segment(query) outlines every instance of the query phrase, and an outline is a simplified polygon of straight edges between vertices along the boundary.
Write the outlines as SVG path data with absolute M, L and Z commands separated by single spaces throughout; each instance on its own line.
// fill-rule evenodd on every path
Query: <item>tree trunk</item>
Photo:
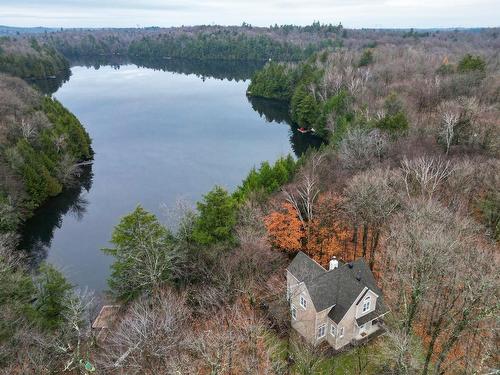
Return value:
M 375 259 L 375 255 L 378 245 L 380 234 L 380 230 L 376 230 L 374 238 L 372 238 L 372 244 L 371 248 L 369 265 L 371 270 L 373 271 L 374 263 Z
M 464 310 L 462 315 L 462 319 L 456 324 L 454 329 L 450 336 L 444 345 L 435 365 L 435 374 L 438 375 L 442 374 L 443 372 L 441 369 L 442 365 L 448 354 L 458 340 L 461 334 L 466 327 L 469 320 L 468 318 L 469 314 L 469 310 Z
M 440 317 L 434 326 L 434 330 L 432 332 L 431 341 L 430 341 L 426 356 L 423 370 L 422 374 L 424 375 L 428 375 L 428 370 L 431 359 L 434 352 L 435 344 L 439 335 L 441 332 L 441 327 L 443 319 L 443 317 Z
M 416 286 L 412 291 L 410 305 L 408 309 L 408 315 L 407 320 L 405 324 L 405 331 L 406 335 L 410 335 L 413 323 L 413 321 L 415 317 L 420 298 L 421 293 L 420 288 L 420 282 L 418 282 Z
M 357 251 L 358 239 L 358 227 L 357 224 L 354 228 L 353 236 L 352 241 L 354 245 L 353 248 L 353 260 L 356 260 Z
M 366 257 L 367 248 L 368 232 L 368 225 L 364 223 L 363 228 L 362 247 L 362 257 Z

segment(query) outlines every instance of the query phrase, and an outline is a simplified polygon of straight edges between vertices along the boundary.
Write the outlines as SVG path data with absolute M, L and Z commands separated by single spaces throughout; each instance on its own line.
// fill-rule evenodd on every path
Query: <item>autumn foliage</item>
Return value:
M 296 252 L 300 250 L 305 252 L 319 263 L 326 266 L 334 256 L 346 261 L 356 260 L 356 248 L 362 248 L 357 242 L 360 236 L 356 236 L 357 229 L 351 228 L 342 211 L 342 197 L 332 193 L 324 193 L 319 195 L 315 205 L 315 215 L 313 220 L 302 223 L 293 206 L 287 202 L 283 203 L 280 210 L 271 212 L 265 219 L 265 223 L 271 243 L 276 249 L 287 252 Z
M 308 223 L 309 229 L 309 238 L 306 245 L 305 251 L 321 264 L 326 265 L 334 256 L 342 259 L 346 261 L 352 260 L 352 250 L 351 235 L 347 226 L 342 217 L 341 205 L 342 201 L 341 197 L 332 193 L 326 193 L 319 196 L 317 203 L 316 215 L 312 221 Z
M 283 251 L 294 252 L 301 250 L 304 237 L 304 228 L 293 207 L 289 202 L 283 203 L 280 211 L 275 211 L 270 214 L 264 219 L 265 225 L 268 231 L 271 242 L 273 246 Z

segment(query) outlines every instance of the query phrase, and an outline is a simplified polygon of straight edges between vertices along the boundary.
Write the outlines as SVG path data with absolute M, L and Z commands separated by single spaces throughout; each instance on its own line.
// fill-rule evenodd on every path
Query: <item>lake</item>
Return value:
M 123 216 L 130 212 L 139 204 L 157 215 L 160 220 L 165 220 L 165 207 L 173 207 L 179 199 L 194 203 L 215 185 L 220 185 L 232 192 L 251 169 L 266 160 L 272 162 L 282 155 L 303 153 L 309 145 L 320 143 L 313 136 L 301 134 L 291 124 L 286 106 L 282 103 L 246 97 L 246 90 L 251 74 L 258 66 L 236 63 L 166 61 L 158 63 L 93 63 L 83 62 L 71 69 L 71 77 L 58 87 L 52 83 L 46 86 L 58 91 L 52 95 L 79 118 L 92 138 L 95 155 L 92 165 L 85 168 L 78 184 L 67 189 L 41 207 L 25 225 L 22 236 L 22 247 L 28 251 L 35 263 L 45 260 L 59 267 L 73 285 L 90 288 L 99 292 L 105 290 L 112 258 L 102 253 L 101 248 L 108 246 L 113 228 Z

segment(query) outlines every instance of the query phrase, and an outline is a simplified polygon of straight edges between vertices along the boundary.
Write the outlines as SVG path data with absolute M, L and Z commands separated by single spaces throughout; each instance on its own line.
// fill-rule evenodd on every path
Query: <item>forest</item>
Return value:
M 109 56 L 118 55 L 148 59 L 163 59 L 178 58 L 208 60 L 236 60 L 265 61 L 269 59 L 288 60 L 300 60 L 325 47 L 341 45 L 342 26 L 320 25 L 305 27 L 281 27 L 261 28 L 245 24 L 239 27 L 205 26 L 184 27 L 161 29 L 163 28 L 84 30 L 72 30 L 41 34 L 36 37 L 40 43 L 51 47 L 68 57 L 97 56 Z
M 63 56 L 52 47 L 44 44 L 40 44 L 35 37 L 24 38 L 8 37 L 0 37 L 0 71 L 15 76 L 23 78 L 40 79 L 54 76 L 60 73 L 69 71 L 69 63 Z
M 0 80 L 0 129 L 2 189 L 0 199 L 0 314 L 0 368 L 8 374 L 88 373 L 88 363 L 104 374 L 395 374 L 484 374 L 498 371 L 498 352 L 500 200 L 499 191 L 500 37 L 497 29 L 426 32 L 355 30 L 315 24 L 308 27 L 287 26 L 226 28 L 208 44 L 213 55 L 207 56 L 202 35 L 209 31 L 215 33 L 221 27 L 203 27 L 178 30 L 146 30 L 47 33 L 36 39 L 66 56 L 101 47 L 105 53 L 127 53 L 135 44 L 139 55 L 176 54 L 176 38 L 188 38 L 192 56 L 211 58 L 228 52 L 231 59 L 270 58 L 260 48 L 271 39 L 280 43 L 272 59 L 251 80 L 247 95 L 284 101 L 296 126 L 312 129 L 326 141 L 297 160 L 287 157 L 255 167 L 233 193 L 217 186 L 193 206 L 183 200 L 170 210 L 168 225 L 140 206 L 120 220 L 110 237 L 110 246 L 102 251 L 114 257 L 107 301 L 121 306 L 104 343 L 90 325 L 102 302 L 88 291 L 73 289 L 59 272 L 46 264 L 32 275 L 20 252 L 15 251 L 15 231 L 22 214 L 58 192 L 78 174 L 78 164 L 92 156 L 89 137 L 77 119 L 54 100 L 42 95 L 20 79 L 4 75 Z M 333 356 L 327 348 L 309 346 L 291 329 L 284 270 L 297 251 L 303 251 L 325 267 L 333 255 L 345 262 L 364 257 L 373 271 L 391 311 L 386 320 L 386 335 Z M 291 35 L 301 48 L 311 41 L 315 48 L 280 50 Z M 233 39 L 252 47 L 236 50 Z M 130 47 L 122 50 L 121 33 Z

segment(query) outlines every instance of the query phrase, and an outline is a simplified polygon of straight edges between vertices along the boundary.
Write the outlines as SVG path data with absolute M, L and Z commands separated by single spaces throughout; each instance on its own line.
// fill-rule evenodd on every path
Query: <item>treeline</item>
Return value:
M 88 32 L 83 31 L 79 32 L 69 32 L 53 33 L 43 37 L 42 41 L 47 44 L 52 46 L 58 51 L 68 58 L 72 59 L 77 58 L 91 56 L 98 58 L 104 56 L 127 56 L 131 40 L 135 36 L 128 37 L 126 32 L 105 34 L 97 32 Z
M 195 36 L 182 35 L 178 36 L 170 35 L 165 35 L 154 37 L 145 37 L 140 40 L 132 42 L 128 51 L 129 55 L 150 58 L 181 58 L 198 59 L 245 60 L 261 61 L 269 59 L 286 60 L 290 61 L 303 59 L 318 49 L 333 45 L 332 41 L 326 40 L 317 44 L 309 44 L 305 48 L 287 41 L 283 42 L 274 39 L 266 35 L 248 36 L 244 34 L 236 35 L 229 33 L 219 34 L 199 34 Z
M 136 58 L 130 58 L 130 62 L 140 66 L 152 69 L 178 73 L 187 75 L 194 74 L 202 79 L 208 77 L 224 80 L 225 79 L 229 80 L 242 81 L 250 79 L 255 72 L 263 66 L 263 62 L 257 61 L 246 61 L 244 62 L 232 60 L 218 61 L 214 60 L 184 59 L 168 59 Z
M 65 185 L 70 184 L 79 172 L 78 163 L 92 157 L 89 135 L 75 116 L 54 99 L 43 96 L 19 79 L 6 76 L 0 76 L 0 95 L 4 101 L 0 113 L 2 127 L 0 143 L 1 147 L 0 158 L 2 181 L 0 193 L 5 210 L 14 210 L 16 214 L 8 221 L 3 217 L 3 227 L 12 229 L 16 227 L 20 219 L 27 216 L 49 197 L 59 194 Z M 13 207 L 8 209 L 4 206 Z
M 287 34 L 295 32 L 304 33 L 322 34 L 326 36 L 334 34 L 341 34 L 344 29 L 341 23 L 337 25 L 329 24 L 322 24 L 318 21 L 314 21 L 311 25 L 302 26 L 290 24 L 281 25 L 275 24 L 270 27 L 271 30 L 277 30 Z
M 150 59 L 181 58 L 207 60 L 215 59 L 222 60 L 241 60 L 264 61 L 270 58 L 280 60 L 300 60 L 319 50 L 328 46 L 341 46 L 342 42 L 338 34 L 342 28 L 330 25 L 315 25 L 311 26 L 290 28 L 285 26 L 281 27 L 262 28 L 244 24 L 240 27 L 230 26 L 202 26 L 171 28 L 120 29 L 82 30 L 66 31 L 37 36 L 40 41 L 53 47 L 68 57 L 97 56 L 109 56 L 118 55 Z
M 69 62 L 53 47 L 45 44 L 41 44 L 33 37 L 28 39 L 7 37 L 2 37 L 0 40 L 0 71 L 5 73 L 24 78 L 40 79 L 55 76 L 63 72 L 69 71 Z
M 90 34 L 84 34 L 73 40 L 68 41 L 58 34 L 48 36 L 48 43 L 68 57 L 72 58 L 86 56 L 109 56 L 118 55 L 148 59 L 158 59 L 179 58 L 205 60 L 235 60 L 264 61 L 270 59 L 297 61 L 307 57 L 312 53 L 328 46 L 340 45 L 333 40 L 327 39 L 317 42 L 312 42 L 302 45 L 286 40 L 281 40 L 265 34 L 250 35 L 240 32 L 221 31 L 223 32 L 178 33 L 148 34 L 138 37 L 130 39 L 119 34 L 100 38 Z

